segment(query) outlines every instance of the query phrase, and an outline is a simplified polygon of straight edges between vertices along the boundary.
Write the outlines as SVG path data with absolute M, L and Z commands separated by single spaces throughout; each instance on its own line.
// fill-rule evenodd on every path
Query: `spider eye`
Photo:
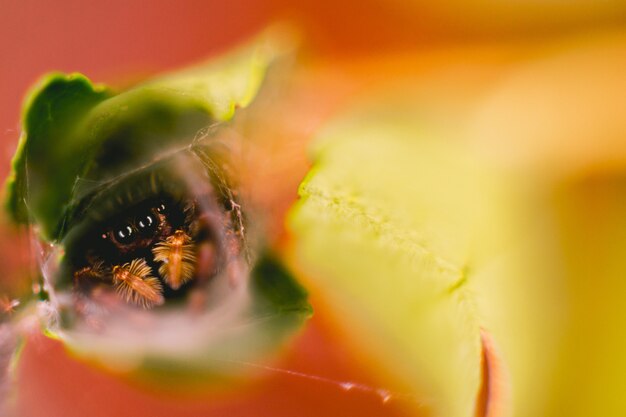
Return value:
M 123 245 L 128 245 L 134 242 L 136 238 L 136 232 L 130 224 L 125 225 L 117 228 L 114 232 L 114 237 L 117 242 Z
M 145 214 L 136 219 L 136 224 L 137 228 L 140 233 L 145 236 L 152 236 L 156 228 L 157 224 L 152 214 Z

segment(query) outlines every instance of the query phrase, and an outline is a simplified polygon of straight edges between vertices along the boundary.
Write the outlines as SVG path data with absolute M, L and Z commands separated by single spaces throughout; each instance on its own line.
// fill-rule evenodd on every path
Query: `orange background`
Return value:
M 48 0 L 0 0 L 0 177 L 5 177 L 19 134 L 19 111 L 24 93 L 40 75 L 52 70 L 83 72 L 95 81 L 125 83 L 147 75 L 193 62 L 225 49 L 252 34 L 278 18 L 293 18 L 305 32 L 305 46 L 329 57 L 350 54 L 364 55 L 392 49 L 414 49 L 446 44 L 469 44 L 473 40 L 541 41 L 541 37 L 565 32 L 592 29 L 599 25 L 614 25 L 624 18 L 626 7 L 610 0 L 596 7 L 561 10 L 554 6 L 565 2 L 506 2 L 512 8 L 490 7 L 490 0 L 437 2 L 421 0 L 302 1 L 276 0 L 163 0 L 147 1 L 111 0 L 105 2 L 67 0 L 61 3 Z M 403 405 L 395 403 L 384 405 L 375 394 L 359 392 L 346 393 L 335 385 L 272 372 L 269 379 L 234 396 L 185 398 L 143 390 L 68 358 L 59 344 L 39 336 L 32 339 L 25 352 L 19 370 L 19 417 L 138 416 L 270 415 L 274 416 L 385 415 L 403 415 Z M 367 372 L 371 365 L 354 358 L 318 309 L 316 316 L 297 342 L 296 347 L 279 365 L 283 368 L 317 375 L 337 381 L 356 381 L 377 384 Z M 0 241 L 0 263 L 3 267 L 1 281 L 16 277 L 12 272 L 27 265 L 27 258 L 16 248 L 17 237 L 7 233 Z M 551 8 L 541 9 L 540 3 L 553 4 Z M 580 4 L 584 2 L 572 0 L 569 4 Z

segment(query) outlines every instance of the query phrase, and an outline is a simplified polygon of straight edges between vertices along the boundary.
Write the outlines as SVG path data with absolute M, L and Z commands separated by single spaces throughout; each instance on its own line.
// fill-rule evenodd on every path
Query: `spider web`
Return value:
M 59 271 L 59 260 L 63 257 L 64 251 L 62 241 L 48 244 L 36 239 L 36 227 L 32 230 L 33 242 L 31 248 L 40 271 L 39 277 L 33 282 L 33 299 L 20 300 L 21 304 L 29 306 L 19 318 L 0 324 L 0 400 L 2 406 L 9 407 L 15 398 L 13 394 L 25 390 L 15 385 L 28 383 L 21 378 L 16 380 L 12 363 L 20 338 L 27 337 L 34 328 L 23 324 L 31 321 L 35 315 L 49 329 L 58 329 L 60 303 L 71 302 L 71 298 L 56 293 L 55 285 Z M 161 153 L 151 161 L 132 168 L 118 176 L 102 181 L 76 176 L 69 206 L 76 206 L 89 195 L 97 194 L 116 186 L 126 180 L 149 169 L 156 164 L 173 159 L 182 154 L 190 154 L 208 170 L 200 174 L 206 180 L 210 171 L 212 178 L 217 178 L 217 191 L 230 202 L 233 224 L 243 241 L 245 259 L 249 262 L 255 262 L 258 250 L 252 241 L 261 239 L 257 236 L 250 238 L 244 217 L 248 207 L 244 199 L 240 201 L 226 184 L 228 183 L 220 167 L 213 163 L 205 145 L 211 143 L 222 126 L 212 125 L 199 131 L 190 144 Z M 296 384 L 302 381 L 321 387 L 329 388 L 345 395 L 360 394 L 373 399 L 383 406 L 395 404 L 414 410 L 425 406 L 424 398 L 418 399 L 412 394 L 365 382 L 360 378 L 354 379 L 348 374 L 345 379 L 337 376 L 301 370 L 294 365 L 284 367 L 277 361 L 249 360 L 236 354 L 228 355 L 207 352 L 206 356 L 213 362 L 222 364 L 239 372 L 260 373 L 270 377 L 288 378 Z M 229 323 L 229 331 L 243 332 L 282 317 L 282 313 L 260 314 L 238 318 Z M 199 173 L 192 170 L 185 175 L 191 190 L 200 180 Z M 242 144 L 245 140 L 236 131 L 226 128 L 228 138 Z M 302 346 L 297 346 L 297 334 L 296 341 L 289 343 L 285 355 L 294 349 L 303 350 Z M 312 353 L 308 359 L 312 363 L 321 359 Z M 25 202 L 27 208 L 29 184 L 26 177 L 27 187 Z M 252 232 L 259 233 L 260 225 L 253 225 Z M 388 409 L 390 415 L 398 415 L 398 410 Z M 351 358 L 345 357 L 341 361 L 354 362 Z M 7 408 L 2 415 L 8 415 L 11 410 Z M 179 169 L 184 173 L 185 167 L 181 165 Z M 63 230 L 71 225 L 63 224 Z M 241 151 L 230 149 L 231 153 Z

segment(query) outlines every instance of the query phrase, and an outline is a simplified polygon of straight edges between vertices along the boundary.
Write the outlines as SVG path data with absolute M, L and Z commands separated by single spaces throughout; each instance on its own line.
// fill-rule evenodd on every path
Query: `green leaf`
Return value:
M 236 109 L 246 107 L 252 102 L 260 88 L 270 63 L 289 49 L 288 43 L 276 33 L 270 33 L 256 41 L 253 45 L 242 48 L 217 61 L 212 61 L 159 77 L 142 85 L 142 89 L 157 91 L 183 96 L 195 102 L 219 121 L 229 120 L 234 116 Z
M 366 352 L 375 358 L 375 368 L 392 375 L 409 386 L 420 408 L 430 410 L 433 415 L 451 417 L 473 415 L 480 381 L 481 352 L 478 320 L 472 294 L 467 289 L 472 272 L 490 250 L 488 243 L 476 245 L 475 235 L 488 215 L 484 206 L 489 182 L 480 170 L 457 146 L 446 141 L 440 132 L 425 125 L 414 110 L 385 102 L 341 118 L 323 131 L 315 142 L 313 156 L 315 164 L 300 187 L 300 200 L 291 213 L 289 223 L 293 236 L 293 260 L 311 279 L 310 285 L 323 295 L 348 335 Z
M 24 107 L 22 134 L 18 148 L 13 160 L 13 169 L 7 183 L 7 207 L 14 220 L 20 223 L 29 223 L 32 216 L 60 217 L 62 206 L 55 202 L 69 199 L 69 190 L 66 184 L 72 182 L 74 174 L 84 162 L 81 154 L 74 154 L 73 158 L 68 157 L 76 149 L 67 149 L 66 138 L 73 124 L 97 104 L 111 96 L 111 92 L 103 86 L 95 86 L 86 78 L 79 74 L 66 75 L 55 73 L 44 77 L 28 96 Z
M 270 33 L 235 51 L 205 64 L 177 72 L 149 81 L 116 95 L 104 86 L 94 85 L 81 74 L 52 74 L 44 78 L 27 99 L 24 112 L 22 138 L 13 163 L 13 171 L 7 185 L 8 191 L 7 208 L 16 222 L 38 224 L 41 235 L 48 240 L 59 240 L 66 232 L 66 224 L 78 199 L 90 192 L 92 188 L 152 159 L 158 154 L 173 148 L 188 145 L 200 129 L 232 119 L 236 110 L 250 104 L 259 90 L 268 68 L 285 50 L 282 39 Z
M 298 283 L 277 258 L 267 253 L 255 265 L 252 275 L 252 291 L 254 302 L 252 310 L 254 317 L 261 317 L 266 319 L 262 331 L 257 334 L 254 339 L 257 344 L 262 340 L 266 340 L 269 347 L 280 343 L 283 339 L 297 329 L 313 314 L 313 310 L 308 301 L 308 292 Z

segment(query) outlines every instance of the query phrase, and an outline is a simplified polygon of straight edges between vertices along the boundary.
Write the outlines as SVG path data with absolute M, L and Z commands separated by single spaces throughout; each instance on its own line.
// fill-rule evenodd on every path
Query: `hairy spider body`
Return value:
M 104 262 L 100 261 L 95 261 L 91 266 L 87 266 L 80 269 L 74 272 L 74 277 L 75 283 L 89 279 L 96 279 L 100 280 L 105 279 L 107 275 L 110 275 L 110 269 L 107 274 L 107 272 L 104 266 Z
M 163 241 L 158 243 L 152 250 L 155 262 L 160 262 L 159 273 L 170 287 L 175 290 L 179 289 L 181 285 L 190 280 L 194 276 L 196 265 L 196 260 L 195 247 L 191 237 L 181 230 L 177 230 Z
M 145 308 L 150 308 L 154 306 L 163 304 L 164 301 L 162 285 L 158 279 L 152 276 L 152 270 L 145 260 L 139 258 L 120 266 L 117 265 L 113 267 L 113 280 L 117 293 L 127 302 L 139 305 Z

